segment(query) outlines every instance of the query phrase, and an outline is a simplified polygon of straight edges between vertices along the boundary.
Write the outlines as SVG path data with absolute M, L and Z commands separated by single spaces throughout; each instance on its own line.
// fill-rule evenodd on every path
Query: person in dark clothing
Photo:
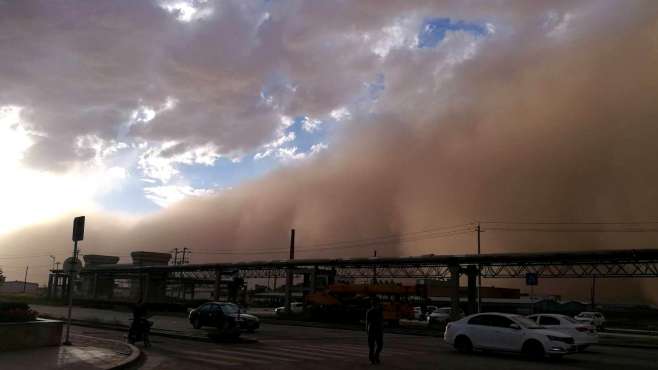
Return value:
M 147 311 L 145 303 L 144 304 L 142 300 L 139 300 L 133 307 L 132 314 L 133 312 L 133 324 L 139 323 L 142 319 L 146 319 L 147 315 Z
M 366 313 L 366 328 L 368 336 L 369 358 L 372 364 L 380 364 L 379 356 L 382 350 L 383 346 L 383 309 L 378 299 L 376 297 L 371 300 L 371 306 Z
M 129 329 L 129 335 L 128 333 L 129 342 L 133 343 L 138 340 L 143 340 L 146 347 L 150 346 L 149 334 L 150 328 L 152 323 L 147 320 L 148 316 L 146 305 L 141 299 L 137 304 L 134 305 L 132 310 L 133 316 L 131 327 Z

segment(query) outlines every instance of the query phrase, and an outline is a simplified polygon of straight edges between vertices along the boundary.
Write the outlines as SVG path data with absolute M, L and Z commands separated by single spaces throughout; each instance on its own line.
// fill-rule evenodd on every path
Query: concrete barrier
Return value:
M 37 319 L 37 321 L 22 322 L 14 323 L 0 323 L 0 351 L 6 351 L 24 349 L 48 346 L 56 346 L 61 344 L 63 327 L 64 322 L 55 320 Z

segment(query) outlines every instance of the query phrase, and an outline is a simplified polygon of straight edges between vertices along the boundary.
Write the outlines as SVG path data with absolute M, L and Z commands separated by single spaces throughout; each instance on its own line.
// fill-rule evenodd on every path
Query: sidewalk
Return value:
M 121 368 L 133 362 L 139 357 L 140 351 L 135 347 L 126 343 L 81 335 L 71 335 L 72 346 L 46 347 L 16 351 L 0 352 L 0 368 L 4 370 L 18 370 L 33 369 L 44 370 L 65 369 L 70 370 L 113 369 Z

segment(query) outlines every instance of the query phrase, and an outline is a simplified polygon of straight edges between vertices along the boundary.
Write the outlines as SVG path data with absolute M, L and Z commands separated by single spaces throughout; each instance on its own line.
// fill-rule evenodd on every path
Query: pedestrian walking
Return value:
M 366 313 L 366 329 L 368 337 L 369 354 L 369 358 L 372 364 L 379 364 L 380 362 L 379 356 L 383 347 L 383 309 L 377 297 L 373 297 L 371 300 L 371 306 Z

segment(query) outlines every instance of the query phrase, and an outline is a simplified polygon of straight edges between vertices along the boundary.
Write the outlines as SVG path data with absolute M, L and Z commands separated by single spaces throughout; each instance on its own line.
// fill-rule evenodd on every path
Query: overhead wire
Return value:
M 305 245 L 295 248 L 295 252 L 310 252 L 326 250 L 345 249 L 363 247 L 375 245 L 400 244 L 463 234 L 473 231 L 472 224 L 465 224 L 446 227 L 440 227 L 398 234 L 392 234 L 367 238 L 320 243 Z M 195 254 L 210 255 L 270 254 L 290 251 L 288 248 L 270 248 L 254 249 L 244 248 L 246 249 L 215 251 L 195 251 Z
M 586 233 L 591 232 L 614 233 L 635 232 L 658 232 L 658 228 L 649 226 L 658 226 L 658 221 L 559 221 L 483 221 L 479 223 L 486 226 L 482 230 L 503 231 L 549 232 L 558 232 L 562 233 L 569 232 Z
M 658 221 L 622 221 L 618 222 L 608 221 L 540 221 L 536 222 L 530 221 L 480 221 L 479 224 L 495 224 L 518 225 L 658 225 Z

